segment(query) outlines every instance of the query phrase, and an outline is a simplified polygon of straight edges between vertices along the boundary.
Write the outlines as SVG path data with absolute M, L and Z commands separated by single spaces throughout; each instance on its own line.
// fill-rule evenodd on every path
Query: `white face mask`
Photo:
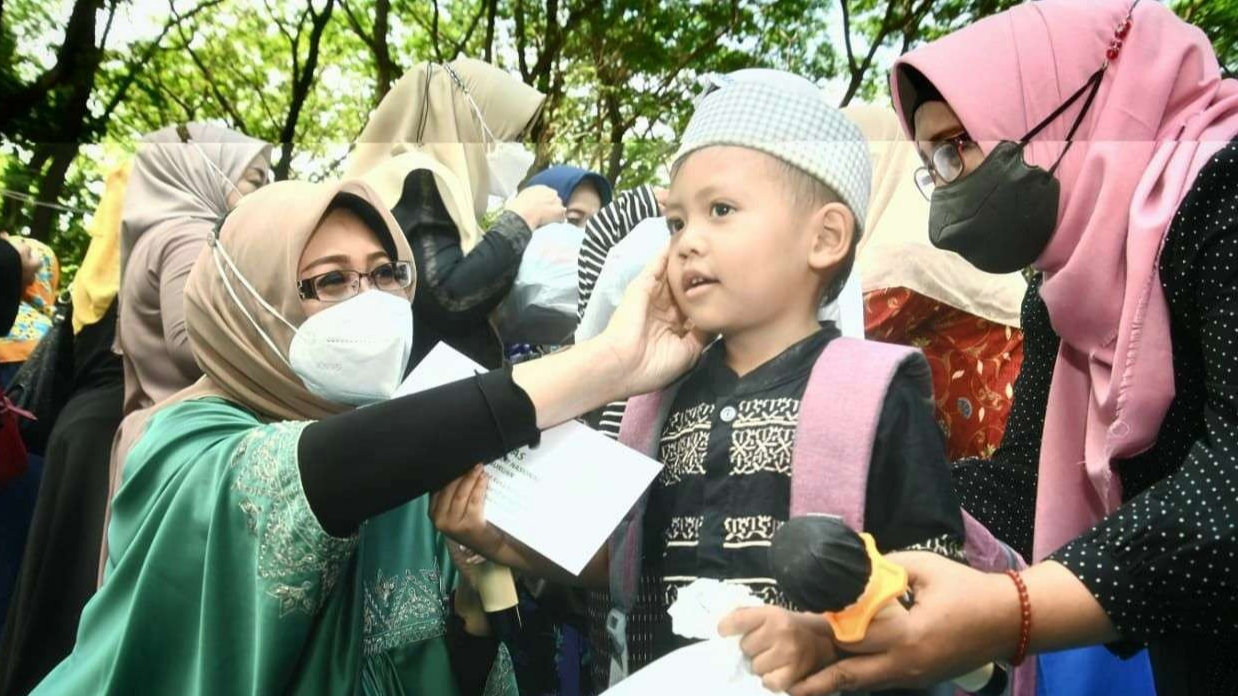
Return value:
M 235 265 L 213 234 L 209 242 L 217 269 L 228 293 L 272 351 L 291 368 L 311 393 L 332 402 L 360 406 L 388 399 L 402 381 L 412 349 L 413 337 L 411 306 L 407 299 L 380 290 L 370 290 L 328 308 L 308 318 L 299 329 L 289 322 L 256 291 Z M 221 257 L 260 305 L 295 332 L 287 359 L 238 298 L 220 262 Z
M 535 161 L 535 155 L 521 144 L 514 142 L 494 142 L 487 154 L 490 183 L 489 192 L 493 195 L 506 199 L 516 194 L 519 185 Z
M 290 345 L 289 356 L 290 367 L 302 380 L 309 391 L 326 400 L 360 406 L 388 399 L 403 380 L 413 344 L 413 328 L 409 301 L 381 290 L 369 290 L 311 316 L 299 327 Z

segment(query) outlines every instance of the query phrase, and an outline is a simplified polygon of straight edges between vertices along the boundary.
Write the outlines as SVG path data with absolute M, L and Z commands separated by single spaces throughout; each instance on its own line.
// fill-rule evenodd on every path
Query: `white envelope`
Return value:
M 657 462 L 573 420 L 543 432 L 537 449 L 521 448 L 486 466 L 490 482 L 486 502 L 486 516 L 488 521 L 573 574 L 579 574 L 662 468 Z M 392 396 L 405 396 L 487 371 L 443 342 L 434 348 Z

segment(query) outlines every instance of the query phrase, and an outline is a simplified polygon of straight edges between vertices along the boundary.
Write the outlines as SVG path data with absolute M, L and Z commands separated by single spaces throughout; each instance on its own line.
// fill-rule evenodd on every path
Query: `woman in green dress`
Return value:
M 509 661 L 482 637 L 486 626 L 441 537 L 427 518 L 427 495 L 475 466 L 519 446 L 537 444 L 540 431 L 621 397 L 652 390 L 674 379 L 699 356 L 703 338 L 685 326 L 665 287 L 665 258 L 650 268 L 604 335 L 560 354 L 405 397 L 386 400 L 405 372 L 412 339 L 407 318 L 416 275 L 404 235 L 372 189 L 360 182 L 324 183 L 281 182 L 251 194 L 218 228 L 186 283 L 185 310 L 194 354 L 205 375 L 198 383 L 124 425 L 139 434 L 124 458 L 123 482 L 113 502 L 106 581 L 83 613 L 74 650 L 33 692 L 38 696 L 81 694 L 271 695 L 278 694 L 442 695 L 513 692 Z

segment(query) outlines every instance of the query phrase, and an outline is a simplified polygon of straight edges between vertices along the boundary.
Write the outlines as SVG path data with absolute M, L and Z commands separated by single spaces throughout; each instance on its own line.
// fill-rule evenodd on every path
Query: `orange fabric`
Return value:
M 918 347 L 925 353 L 932 370 L 934 399 L 939 423 L 946 435 L 948 457 L 951 461 L 967 457 L 988 457 L 1000 443 L 1010 410 L 1013 385 L 1023 361 L 1023 336 L 1020 330 L 977 317 L 904 288 L 888 288 L 865 293 L 866 337 L 872 340 Z
M 0 363 L 21 363 L 26 360 L 46 333 L 51 329 L 55 312 L 55 302 L 59 287 L 59 261 L 50 246 L 28 237 L 22 237 L 22 242 L 34 248 L 42 259 L 43 263 L 30 284 L 25 288 L 15 323 L 7 336 L 0 337 Z

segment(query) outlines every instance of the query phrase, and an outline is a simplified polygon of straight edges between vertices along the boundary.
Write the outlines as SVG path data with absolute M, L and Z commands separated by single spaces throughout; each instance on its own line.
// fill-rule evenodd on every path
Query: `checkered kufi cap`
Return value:
M 767 153 L 812 175 L 835 191 L 856 217 L 859 231 L 863 229 L 871 182 L 871 167 L 867 144 L 860 130 L 838 110 L 829 104 L 821 90 L 808 80 L 785 71 L 754 69 L 722 75 L 708 75 L 702 78 L 706 89 L 697 100 L 695 111 L 684 133 L 675 160 L 676 166 L 689 154 L 705 147 L 721 145 L 745 147 Z

